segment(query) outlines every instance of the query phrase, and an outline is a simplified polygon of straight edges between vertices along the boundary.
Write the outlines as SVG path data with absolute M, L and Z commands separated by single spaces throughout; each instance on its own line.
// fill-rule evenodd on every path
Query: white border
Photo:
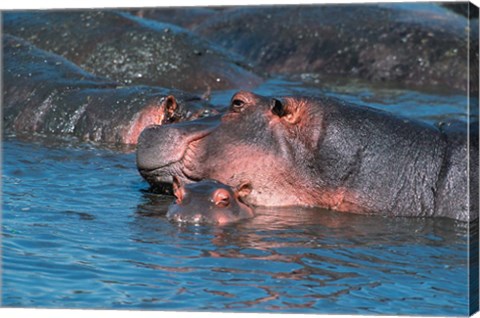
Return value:
M 37 9 L 64 9 L 87 8 L 117 8 L 154 7 L 185 6 L 207 6 L 260 5 L 274 5 L 299 4 L 344 3 L 342 4 L 353 3 L 368 3 L 391 2 L 428 2 L 426 1 L 404 0 L 392 0 L 388 1 L 382 0 L 365 0 L 361 1 L 355 0 L 274 0 L 247 0 L 244 2 L 237 0 L 185 0 L 177 2 L 173 2 L 165 0 L 86 0 L 78 1 L 66 0 L 62 1 L 54 0 L 42 0 L 41 2 L 30 0 L 7 0 L 0 2 L 0 10 L 14 10 Z M 480 0 L 472 0 L 471 2 L 480 7 Z M 447 0 L 429 1 L 432 2 L 453 2 Z
M 365 0 L 361 1 L 355 0 L 326 0 L 322 1 L 314 0 L 298 0 L 294 1 L 288 0 L 248 0 L 244 3 L 237 0 L 186 0 L 172 4 L 172 2 L 163 0 L 83 0 L 80 2 L 69 0 L 60 1 L 56 0 L 42 0 L 40 3 L 32 0 L 3 0 L 0 4 L 0 10 L 56 9 L 77 9 L 100 8 L 120 8 L 185 6 L 207 6 L 262 5 L 306 4 L 337 3 L 367 3 L 390 2 L 423 2 L 425 1 L 406 0 L 402 1 L 398 0 Z M 370 317 L 374 318 L 391 317 L 398 317 L 396 316 L 364 316 L 342 315 L 286 314 L 280 314 L 266 313 L 264 314 L 250 313 L 201 312 L 149 311 L 115 310 L 39 309 L 9 308 L 0 308 L 0 316 L 8 318 L 24 317 L 55 318 L 60 318 L 71 317 L 75 318 L 92 317 L 92 318 L 109 316 L 117 318 L 129 317 L 144 318 L 156 317 L 168 318 L 173 317 L 177 318 L 180 316 L 186 317 L 213 318 L 217 317 L 240 318 L 261 318 L 271 317 L 294 318 L 323 317 L 347 318 L 352 317 Z M 471 0 L 471 2 L 480 8 L 480 0 Z M 480 313 L 477 312 L 473 317 L 480 318 Z M 430 2 L 446 2 L 442 0 Z M 401 316 L 402 318 L 411 316 Z

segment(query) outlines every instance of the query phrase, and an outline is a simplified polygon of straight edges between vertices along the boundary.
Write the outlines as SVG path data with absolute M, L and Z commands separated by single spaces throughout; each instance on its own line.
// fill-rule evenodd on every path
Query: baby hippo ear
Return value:
M 164 108 L 165 118 L 165 122 L 175 122 L 179 119 L 176 113 L 178 106 L 177 102 L 174 96 L 172 95 L 168 95 L 164 100 L 162 104 L 163 108 Z
M 173 191 L 174 195 L 176 198 L 176 203 L 178 204 L 182 203 L 184 196 L 185 192 L 182 182 L 175 176 L 173 176 Z
M 245 197 L 251 193 L 252 189 L 251 183 L 248 181 L 242 181 L 235 191 L 235 196 L 236 194 L 237 198 L 241 198 Z

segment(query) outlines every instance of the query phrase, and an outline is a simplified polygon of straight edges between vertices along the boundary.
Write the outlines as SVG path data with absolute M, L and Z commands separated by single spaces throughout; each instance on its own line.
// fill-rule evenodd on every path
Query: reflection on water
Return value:
M 258 215 L 252 219 L 221 227 L 175 224 L 169 227 L 170 246 L 175 246 L 176 255 L 170 255 L 172 264 L 168 266 L 151 263 L 136 263 L 139 267 L 155 269 L 167 275 L 183 276 L 191 285 L 179 287 L 179 292 L 189 294 L 196 299 L 205 297 L 201 310 L 250 310 L 262 307 L 267 310 L 300 311 L 311 309 L 325 313 L 411 313 L 455 312 L 465 299 L 466 263 L 466 224 L 444 219 L 431 219 L 368 217 L 319 209 L 284 208 L 280 209 L 257 209 Z M 151 218 L 165 221 L 164 214 L 169 203 L 161 195 L 145 194 L 143 203 L 138 208 L 137 219 L 147 215 Z M 150 224 L 143 222 L 135 223 L 131 231 L 141 237 L 149 230 Z M 455 291 L 444 287 L 453 279 L 458 282 Z M 445 303 L 440 311 L 438 306 L 452 297 L 457 299 L 456 303 Z M 208 281 L 208 288 L 203 284 L 197 284 L 200 275 Z M 155 238 L 150 244 L 165 244 L 162 238 Z M 219 297 L 217 301 L 209 301 L 211 294 Z M 415 304 L 415 308 L 404 305 L 409 303 Z
M 117 308 L 175 310 L 272 311 L 312 313 L 365 314 L 467 315 L 467 242 L 468 232 L 465 224 L 445 219 L 371 217 L 316 209 L 287 208 L 279 209 L 258 209 L 255 218 L 224 226 L 179 225 L 166 221 L 165 214 L 172 198 L 149 192 L 147 185 L 137 173 L 132 149 L 102 149 L 95 145 L 66 140 L 33 138 L 23 141 L 18 137 L 5 137 L 3 144 L 2 190 L 3 306 L 81 308 Z M 424 119 L 464 111 L 460 97 L 403 92 L 398 95 L 388 95 L 395 103 L 383 107 L 408 113 L 409 94 L 413 97 L 411 111 L 426 109 L 417 118 Z M 265 84 L 258 93 L 271 94 L 299 90 L 295 85 L 278 82 Z M 346 91 L 335 95 L 375 104 L 376 93 Z M 228 92 L 212 94 L 215 101 L 223 101 L 231 96 Z M 378 100 L 377 107 L 389 102 L 385 96 Z

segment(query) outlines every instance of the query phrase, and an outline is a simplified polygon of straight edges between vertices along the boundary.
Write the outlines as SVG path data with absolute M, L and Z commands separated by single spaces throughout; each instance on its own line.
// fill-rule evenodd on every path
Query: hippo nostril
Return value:
M 282 102 L 277 99 L 272 99 L 271 104 L 271 109 L 272 113 L 280 117 L 282 117 L 286 114 L 285 109 L 285 108 Z

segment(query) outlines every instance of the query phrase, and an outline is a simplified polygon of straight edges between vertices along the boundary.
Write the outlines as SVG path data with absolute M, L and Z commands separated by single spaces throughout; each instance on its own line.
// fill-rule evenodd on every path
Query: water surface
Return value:
M 136 170 L 134 153 L 76 141 L 37 137 L 22 138 L 6 134 L 2 146 L 3 160 L 2 183 L 3 307 L 83 308 L 280 312 L 354 314 L 468 315 L 467 244 L 468 230 L 466 224 L 444 219 L 371 217 L 316 209 L 258 209 L 256 218 L 221 227 L 173 224 L 166 220 L 165 212 L 173 198 L 150 192 Z M 464 96 L 423 93 L 405 90 L 375 89 L 359 85 L 333 89 L 301 85 L 276 79 L 265 83 L 256 92 L 261 94 L 312 93 L 322 92 L 354 102 L 379 108 L 432 123 L 437 120 L 466 118 L 466 100 Z M 231 96 L 231 90 L 212 94 L 212 102 L 225 103 Z

